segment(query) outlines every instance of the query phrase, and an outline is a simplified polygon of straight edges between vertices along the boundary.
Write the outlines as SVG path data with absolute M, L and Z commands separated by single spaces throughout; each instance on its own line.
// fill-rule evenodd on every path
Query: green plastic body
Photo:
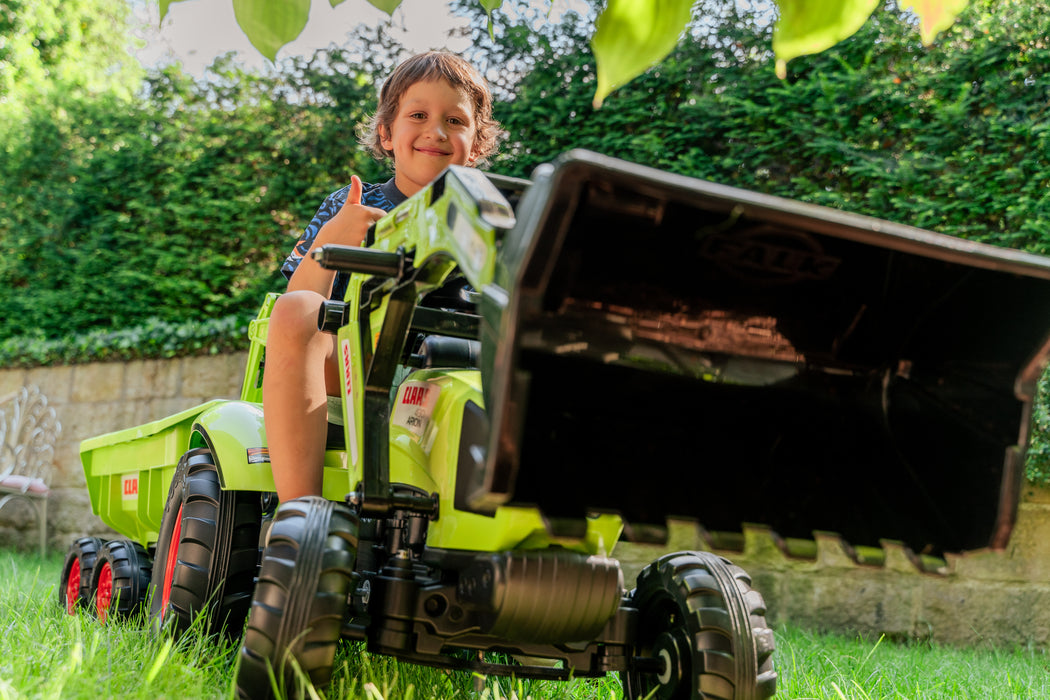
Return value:
M 223 490 L 273 492 L 275 488 L 267 453 L 262 407 L 262 379 L 269 314 L 278 295 L 270 293 L 249 329 L 250 345 L 240 401 L 211 401 L 158 421 L 88 439 L 81 444 L 81 456 L 93 509 L 112 529 L 147 546 L 156 540 L 165 501 L 180 456 L 192 447 L 207 446 L 212 450 Z M 428 546 L 447 549 L 482 551 L 560 547 L 593 554 L 609 554 L 623 529 L 622 520 L 613 514 L 588 517 L 582 536 L 568 537 L 552 535 L 541 512 L 528 507 L 501 507 L 489 516 L 455 508 L 456 479 L 463 414 L 468 403 L 485 407 L 479 371 L 430 369 L 413 372 L 399 386 L 390 411 L 389 476 L 391 484 L 405 484 L 438 495 L 439 510 L 428 531 Z M 438 286 L 457 268 L 477 289 L 492 281 L 496 252 L 496 229 L 472 198 L 472 193 L 454 177 L 448 177 L 436 197 L 432 186 L 411 197 L 377 224 L 374 249 L 413 253 L 416 267 L 427 266 L 426 278 L 417 285 L 421 294 Z M 359 353 L 351 352 L 363 342 L 356 309 L 368 275 L 353 274 L 347 291 L 351 319 L 337 334 L 344 388 L 342 399 L 346 449 L 326 452 L 322 495 L 332 500 L 344 500 L 363 479 L 364 413 L 361 391 L 366 373 Z M 374 348 L 386 314 L 388 297 L 374 294 L 369 320 Z

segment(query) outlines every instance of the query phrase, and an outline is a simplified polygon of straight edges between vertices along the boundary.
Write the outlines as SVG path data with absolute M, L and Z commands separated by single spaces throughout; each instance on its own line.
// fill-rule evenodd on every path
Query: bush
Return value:
M 221 318 L 175 323 L 153 318 L 142 325 L 118 330 L 97 330 L 50 340 L 42 335 L 10 337 L 0 342 L 0 367 L 29 367 L 102 361 L 120 361 L 214 354 L 244 350 L 248 347 L 248 325 L 253 316 L 230 315 Z

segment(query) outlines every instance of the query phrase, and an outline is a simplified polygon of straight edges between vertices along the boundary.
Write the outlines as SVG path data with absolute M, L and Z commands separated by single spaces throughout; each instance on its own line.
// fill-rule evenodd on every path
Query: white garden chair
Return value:
M 47 509 L 54 456 L 54 447 L 61 429 L 55 410 L 36 386 L 28 386 L 0 398 L 0 511 L 10 502 L 23 501 L 33 508 L 38 524 L 41 555 L 47 551 Z

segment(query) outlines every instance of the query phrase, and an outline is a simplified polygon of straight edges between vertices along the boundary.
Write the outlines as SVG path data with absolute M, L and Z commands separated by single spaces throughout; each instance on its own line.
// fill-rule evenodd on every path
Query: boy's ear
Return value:
M 379 124 L 377 127 L 377 132 L 379 136 L 381 146 L 388 151 L 393 151 L 393 145 L 389 130 L 384 124 Z

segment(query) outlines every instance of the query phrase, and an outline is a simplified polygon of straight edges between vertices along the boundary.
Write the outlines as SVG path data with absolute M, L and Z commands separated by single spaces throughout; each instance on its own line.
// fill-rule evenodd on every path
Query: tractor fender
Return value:
M 268 492 L 275 490 L 266 441 L 262 404 L 243 401 L 230 401 L 221 403 L 201 413 L 194 424 L 194 432 L 202 436 L 213 455 L 221 486 L 223 490 Z

